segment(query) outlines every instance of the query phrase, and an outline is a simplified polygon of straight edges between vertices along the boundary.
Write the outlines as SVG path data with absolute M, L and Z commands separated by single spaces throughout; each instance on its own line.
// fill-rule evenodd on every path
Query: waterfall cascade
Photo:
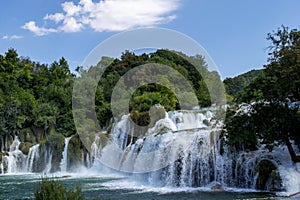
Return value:
M 35 145 L 30 148 L 30 149 L 27 157 L 26 164 L 25 168 L 26 172 L 34 172 L 34 167 L 33 169 L 34 164 L 37 160 L 39 157 L 39 149 L 40 145 L 38 144 Z
M 2 157 L 2 161 L 3 165 L 2 172 L 11 173 L 22 172 L 23 170 L 24 163 L 25 157 L 21 151 L 19 150 L 20 142 L 18 137 L 16 136 L 9 149 L 8 155 L 6 155 Z
M 71 138 L 71 137 L 67 137 L 69 138 L 65 138 L 64 151 L 63 149 L 62 155 L 62 159 L 60 165 L 61 172 L 67 172 L 68 166 L 68 149 L 69 142 Z
M 2 143 L 2 148 L 1 153 L 2 151 L 2 156 L 1 161 L 2 159 L 1 166 L 1 173 L 3 174 L 8 173 L 17 172 L 17 160 L 21 160 L 20 159 L 16 159 L 20 154 L 19 148 L 20 142 L 18 138 L 19 137 L 15 137 L 15 138 L 11 145 L 9 149 L 9 152 L 5 152 L 4 150 L 4 146 Z
M 262 145 L 259 150 L 252 152 L 243 152 L 239 153 L 230 151 L 220 137 L 221 125 L 211 111 L 207 110 L 199 111 L 177 111 L 166 113 L 165 118 L 158 121 L 142 135 L 136 134 L 138 132 L 133 125 L 129 115 L 124 116 L 114 124 L 108 135 L 96 135 L 89 154 L 85 155 L 81 153 L 79 158 L 87 167 L 91 167 L 101 173 L 106 173 L 101 166 L 105 165 L 118 171 L 133 173 L 133 179 L 141 181 L 145 184 L 161 187 L 211 187 L 215 184 L 220 184 L 224 188 L 228 187 L 247 188 L 257 189 L 259 174 L 257 167 L 262 160 L 272 162 L 277 169 L 272 176 L 277 176 L 282 182 L 272 179 L 266 180 L 266 190 L 286 189 L 297 193 L 300 189 L 300 165 L 293 165 L 289 157 L 288 151 L 283 145 L 271 152 L 267 151 Z M 7 153 L 2 154 L 1 173 L 10 173 L 39 172 L 48 173 L 52 170 L 52 152 L 51 148 L 36 144 L 30 148 L 27 157 L 19 149 L 20 141 L 16 136 Z M 61 172 L 67 172 L 69 159 L 68 151 L 72 148 L 69 144 L 71 138 L 65 138 L 60 166 Z M 107 139 L 103 142 L 103 136 Z
M 38 172 L 49 173 L 51 169 L 51 163 L 52 155 L 51 150 L 45 148 L 43 153 L 41 155 L 41 149 L 40 144 L 37 144 L 33 146 L 29 149 L 28 155 L 24 155 L 22 151 L 19 148 L 19 147 L 21 143 L 18 137 L 16 136 L 9 148 L 9 152 L 2 152 L 1 172 L 3 174 L 27 173 Z
M 216 168 L 217 156 L 219 161 L 226 163 L 219 154 L 218 139 L 220 130 L 217 126 L 213 128 L 208 126 L 208 122 L 216 124 L 210 111 L 204 113 L 193 111 L 187 111 L 179 112 L 171 112 L 163 119 L 157 121 L 154 127 L 149 129 L 145 137 L 139 138 L 133 143 L 127 141 L 133 131 L 130 125 L 129 116 L 124 116 L 121 121 L 116 124 L 112 132 L 111 138 L 112 142 L 105 146 L 101 151 L 100 161 L 118 170 L 129 172 L 147 172 L 150 184 L 165 186 L 173 186 L 192 187 L 205 186 L 214 181 L 223 182 L 221 184 L 232 185 L 234 180 L 229 180 L 228 170 L 232 170 L 231 166 L 225 166 L 220 170 Z M 226 173 L 224 167 L 228 168 Z
M 44 168 L 42 171 L 42 172 L 47 174 L 51 172 L 52 164 L 52 153 L 51 149 L 47 149 L 44 154 L 44 163 L 43 163 L 45 167 Z
M 258 164 L 262 161 L 268 161 L 272 163 L 277 167 L 277 171 L 272 172 L 272 177 L 267 180 L 264 187 L 268 190 L 280 190 L 284 188 L 290 180 L 285 175 L 287 170 L 293 170 L 294 174 L 300 175 L 300 170 L 297 171 L 292 165 L 287 149 L 282 146 L 277 150 L 270 152 L 263 147 L 254 152 L 243 152 L 239 153 L 230 151 L 224 143 L 224 139 L 220 139 L 221 124 L 216 119 L 213 113 L 208 110 L 204 111 L 181 111 L 169 112 L 164 119 L 157 121 L 154 127 L 150 128 L 144 136 L 135 138 L 134 135 L 135 131 L 131 123 L 130 116 L 123 116 L 121 120 L 115 124 L 110 134 L 109 142 L 103 147 L 95 147 L 95 143 L 93 143 L 93 155 L 97 155 L 99 160 L 105 165 L 117 170 L 132 173 L 143 173 L 135 176 L 138 176 L 137 180 L 143 180 L 147 184 L 156 186 L 181 187 L 214 187 L 214 184 L 218 184 L 225 188 L 229 187 L 257 189 L 259 178 Z M 294 184 L 300 185 L 300 181 L 293 181 Z

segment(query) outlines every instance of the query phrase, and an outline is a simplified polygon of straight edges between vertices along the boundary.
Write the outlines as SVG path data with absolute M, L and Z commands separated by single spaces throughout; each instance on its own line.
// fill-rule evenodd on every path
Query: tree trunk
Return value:
M 289 138 L 286 138 L 286 141 L 285 141 L 289 152 L 292 160 L 294 163 L 299 162 L 300 162 L 300 161 L 295 152 L 293 148 L 291 143 L 290 142 Z

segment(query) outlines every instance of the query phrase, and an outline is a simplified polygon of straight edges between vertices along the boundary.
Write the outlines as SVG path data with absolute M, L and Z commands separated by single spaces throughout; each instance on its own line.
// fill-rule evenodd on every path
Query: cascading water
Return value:
M 45 167 L 42 171 L 43 173 L 47 174 L 51 172 L 52 164 L 52 153 L 51 149 L 46 149 L 44 155 L 44 163 L 42 163 L 46 166 Z
M 97 151 L 92 154 L 99 159 L 98 160 L 114 169 L 130 173 L 132 172 L 143 173 L 138 175 L 134 175 L 135 179 L 154 186 L 183 187 L 207 187 L 214 188 L 214 184 L 221 185 L 221 188 L 231 187 L 256 189 L 258 176 L 257 165 L 263 160 L 268 160 L 274 163 L 278 168 L 280 175 L 283 175 L 280 165 L 285 164 L 280 161 L 283 155 L 287 158 L 288 152 L 282 153 L 281 157 L 275 153 L 264 150 L 260 150 L 253 152 L 245 152 L 239 153 L 230 151 L 220 138 L 221 125 L 215 118 L 212 112 L 207 111 L 181 111 L 169 112 L 164 119 L 157 121 L 154 127 L 148 129 L 144 136 L 135 138 L 133 143 L 133 135 L 136 131 L 133 125 L 129 115 L 123 116 L 121 120 L 114 125 L 110 135 L 110 143 L 103 147 L 97 146 L 95 142 L 91 148 Z M 272 180 L 268 187 L 275 184 L 278 189 L 280 189 L 280 185 Z
M 282 180 L 282 187 L 290 193 L 298 192 L 300 188 L 300 165 L 295 165 L 291 162 L 287 148 L 280 146 L 272 152 L 267 151 L 262 145 L 258 151 L 237 153 L 230 151 L 220 138 L 221 127 L 215 116 L 208 110 L 178 111 L 166 113 L 165 117 L 155 123 L 154 127 L 141 131 L 144 135 L 139 135 L 129 115 L 124 116 L 114 124 L 108 138 L 104 135 L 96 135 L 91 147 L 91 152 L 85 155 L 81 152 L 81 160 L 87 167 L 91 167 L 101 173 L 112 173 L 103 164 L 118 171 L 122 171 L 130 173 L 137 172 L 130 178 L 140 183 L 160 187 L 206 187 L 213 188 L 217 184 L 221 185 L 218 189 L 227 187 L 248 188 L 256 189 L 259 177 L 257 166 L 263 160 L 271 161 L 276 168 Z M 52 150 L 50 146 L 36 144 L 30 148 L 27 157 L 19 149 L 20 141 L 16 136 L 8 151 L 2 154 L 1 173 L 38 172 L 49 173 L 52 169 Z M 66 172 L 68 168 L 68 154 L 70 138 L 65 138 L 65 144 L 60 165 L 61 172 Z M 280 184 L 271 179 L 267 181 L 266 189 L 271 190 L 281 188 Z
M 3 156 L 2 160 L 3 164 L 2 172 L 3 171 L 7 173 L 15 173 L 22 172 L 23 170 L 23 168 L 25 157 L 21 151 L 19 149 L 20 142 L 17 136 L 15 136 L 15 138 L 12 144 L 11 145 L 7 156 Z
M 209 111 L 204 114 L 198 111 L 173 111 L 168 113 L 168 116 L 173 122 L 176 126 L 178 131 L 179 130 L 187 130 L 205 127 L 207 127 L 208 124 L 204 124 L 211 120 L 212 116 L 212 113 Z
M 69 142 L 71 138 L 72 137 L 67 137 L 69 138 L 65 138 L 65 142 L 64 149 L 62 153 L 62 159 L 60 165 L 61 172 L 67 172 L 68 166 L 68 148 Z
M 39 149 L 40 145 L 38 144 L 35 145 L 30 148 L 30 149 L 27 157 L 25 171 L 28 172 L 34 172 L 34 167 L 33 169 L 34 164 L 39 158 Z
M 95 138 L 95 139 L 91 146 L 91 151 L 90 155 L 91 154 L 90 162 L 89 164 L 91 168 L 92 166 L 92 165 L 95 160 L 95 159 L 100 157 L 101 144 L 101 140 L 99 136 L 97 134 Z
M 31 147 L 28 152 L 28 155 L 23 154 L 23 153 L 19 148 L 19 147 L 21 143 L 18 137 L 16 136 L 9 148 L 9 152 L 2 152 L 1 173 L 4 174 L 27 173 L 38 172 L 49 173 L 51 170 L 52 155 L 51 151 L 52 150 L 45 146 L 44 145 L 42 149 L 39 143 Z
M 109 166 L 113 167 L 118 170 L 128 172 L 148 172 L 149 179 L 151 184 L 157 184 L 169 186 L 204 186 L 214 181 L 217 181 L 219 171 L 215 168 L 216 158 L 219 155 L 217 145 L 218 138 L 220 129 L 209 127 L 208 123 L 215 123 L 210 111 L 203 113 L 195 111 L 176 112 L 167 113 L 165 118 L 157 121 L 154 127 L 149 129 L 145 136 L 137 139 L 133 144 L 132 139 L 134 130 L 128 115 L 123 117 L 114 127 L 111 134 L 111 142 L 101 150 L 100 160 L 104 163 L 109 163 Z

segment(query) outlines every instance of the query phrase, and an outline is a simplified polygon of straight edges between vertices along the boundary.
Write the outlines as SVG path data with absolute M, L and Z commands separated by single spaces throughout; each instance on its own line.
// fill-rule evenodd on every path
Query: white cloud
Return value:
M 23 38 L 23 36 L 17 35 L 10 35 L 12 36 L 8 35 L 4 35 L 2 38 L 2 39 L 7 40 L 14 40 Z
M 51 20 L 57 23 L 63 20 L 64 19 L 64 15 L 61 13 L 57 13 L 53 14 L 50 15 L 48 13 L 44 18 L 44 20 Z
M 77 32 L 81 30 L 83 26 L 82 24 L 77 21 L 76 20 L 76 19 L 72 17 L 67 17 L 69 18 L 65 18 L 63 24 L 60 28 L 60 30 L 62 30 L 66 32 Z
M 10 36 L 6 35 L 1 38 L 6 40 L 10 38 L 8 37 Z
M 95 2 L 91 0 L 81 0 L 77 5 L 72 1 L 61 3 L 63 13 L 47 14 L 43 19 L 53 21 L 58 25 L 54 28 L 46 28 L 37 26 L 34 21 L 27 22 L 23 27 L 23 28 L 27 29 L 40 36 L 45 35 L 51 32 L 56 32 L 60 31 L 69 32 L 78 32 L 86 28 L 90 28 L 96 31 L 121 31 L 137 27 L 149 27 L 168 22 L 174 20 L 176 17 L 173 12 L 177 10 L 179 7 L 180 0 L 99 0 Z
M 76 5 L 72 2 L 64 2 L 62 5 L 63 10 L 66 12 L 66 16 L 73 16 L 77 14 L 81 11 L 82 8 L 81 5 Z
M 176 0 L 115 0 L 113 1 L 102 1 L 98 3 L 94 3 L 93 8 L 88 11 L 88 18 L 83 21 L 96 31 L 120 31 L 136 27 L 146 27 L 168 22 L 172 19 L 174 19 L 176 15 L 170 15 L 170 13 L 178 8 L 179 4 L 180 3 Z M 79 3 L 84 7 L 92 7 L 90 6 L 84 6 L 88 3 L 90 4 L 91 0 L 83 0 Z
M 38 27 L 34 21 L 29 21 L 31 22 L 27 22 L 24 26 L 21 27 L 24 29 L 26 29 L 32 32 L 38 36 L 42 36 L 47 34 L 50 33 L 57 32 L 57 30 L 52 28 L 48 28 Z

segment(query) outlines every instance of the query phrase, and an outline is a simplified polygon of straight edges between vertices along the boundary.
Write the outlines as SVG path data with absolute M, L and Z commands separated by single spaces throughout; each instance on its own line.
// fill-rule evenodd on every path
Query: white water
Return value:
M 45 167 L 43 171 L 43 174 L 47 174 L 51 172 L 52 164 L 52 151 L 49 149 L 47 149 L 45 155 L 45 159 L 44 159 L 46 162 Z
M 145 136 L 140 138 L 134 143 L 128 141 L 130 138 L 132 141 L 132 132 L 136 132 L 130 125 L 129 116 L 124 116 L 115 126 L 111 134 L 111 140 L 113 141 L 102 149 L 100 159 L 104 164 L 114 169 L 132 173 L 151 172 L 147 178 L 150 184 L 160 184 L 166 186 L 194 187 L 207 185 L 216 179 L 215 177 L 220 177 L 225 178 L 217 173 L 214 165 L 218 150 L 216 145 L 219 132 L 218 128 L 213 129 L 204 124 L 204 119 L 211 123 L 212 115 L 209 111 L 203 114 L 199 112 L 191 111 L 192 112 L 185 111 L 183 112 L 177 112 L 169 113 L 166 118 L 158 121 L 153 128 L 150 128 Z
M 72 137 L 67 137 L 69 138 L 65 138 L 65 142 L 63 143 L 65 143 L 63 152 L 62 153 L 62 159 L 60 165 L 61 172 L 67 172 L 68 166 L 68 148 L 69 142 L 71 138 Z
M 258 163 L 262 160 L 269 160 L 277 166 L 282 180 L 285 192 L 279 194 L 286 195 L 295 193 L 300 190 L 300 164 L 295 165 L 292 163 L 287 149 L 283 146 L 277 148 L 272 152 L 268 152 L 262 145 L 259 150 L 252 152 L 232 153 L 225 147 L 220 155 L 221 146 L 224 146 L 219 139 L 219 129 L 218 125 L 214 120 L 214 115 L 209 111 L 185 111 L 181 112 L 171 112 L 167 114 L 165 118 L 160 120 L 142 136 L 135 137 L 136 131 L 132 125 L 127 114 L 113 126 L 108 143 L 101 141 L 102 137 L 96 136 L 91 148 L 91 153 L 84 157 L 83 153 L 81 160 L 86 162 L 88 167 L 92 168 L 88 171 L 88 175 L 92 171 L 97 173 L 110 175 L 117 171 L 133 173 L 130 179 L 131 186 L 140 185 L 146 188 L 169 188 L 169 190 L 199 188 L 210 190 L 216 184 L 221 184 L 224 189 L 231 188 L 243 188 L 243 190 L 255 189 L 258 176 L 257 167 Z M 20 141 L 16 137 L 10 148 L 9 156 L 3 156 L 2 169 L 6 168 L 5 173 L 34 172 L 34 164 L 39 158 L 43 157 L 46 163 L 43 172 L 48 173 L 51 171 L 52 154 L 52 149 L 46 149 L 43 156 L 39 154 L 39 145 L 36 145 L 31 148 L 27 157 L 22 154 L 19 149 Z M 65 144 L 60 165 L 62 172 L 66 172 L 68 168 L 68 146 L 71 138 L 65 138 Z M 126 181 L 120 183 L 119 187 L 124 187 Z M 105 167 L 107 164 L 110 168 Z
M 8 155 L 6 155 L 2 156 L 2 161 L 1 166 L 2 174 L 13 174 L 20 173 L 37 172 L 38 168 L 40 169 L 42 168 L 43 173 L 49 173 L 51 169 L 52 154 L 50 149 L 45 149 L 45 151 L 42 157 L 41 158 L 40 152 L 40 146 L 41 145 L 37 144 L 33 146 L 29 149 L 28 155 L 24 155 L 20 150 L 19 147 L 21 143 L 17 136 L 16 136 L 9 149 Z M 39 162 L 40 158 L 44 163 Z M 38 165 L 42 165 L 43 166 L 38 166 Z
M 204 114 L 198 111 L 172 111 L 174 112 L 169 112 L 169 114 L 168 118 L 170 118 L 176 126 L 177 128 L 177 130 L 187 130 L 200 128 L 207 127 L 207 126 L 208 125 L 204 124 L 204 120 L 211 121 L 212 115 L 213 114 L 209 111 L 208 111 Z
M 8 174 L 22 172 L 24 162 L 23 164 L 24 159 L 25 161 L 25 157 L 23 154 L 19 149 L 20 142 L 17 136 L 16 136 L 13 142 L 10 147 L 8 154 L 8 156 L 3 156 L 2 161 L 7 167 L 7 172 L 5 173 L 10 173 Z M 3 168 L 5 168 L 4 166 Z
M 257 182 L 258 174 L 257 167 L 260 161 L 264 160 L 268 160 L 276 165 L 283 182 L 282 188 L 287 192 L 280 194 L 291 194 L 300 191 L 300 165 L 292 165 L 288 152 L 284 146 L 272 152 L 267 151 L 262 145 L 259 150 L 252 152 L 244 152 L 237 154 L 230 152 L 219 139 L 219 123 L 215 122 L 212 112 L 208 111 L 204 112 L 190 111 L 176 112 L 169 112 L 165 119 L 158 121 L 153 128 L 150 128 L 145 135 L 132 142 L 132 136 L 135 131 L 129 120 L 129 116 L 124 116 L 119 122 L 115 124 L 110 137 L 111 142 L 104 147 L 98 147 L 94 142 L 92 149 L 96 150 L 98 158 L 103 164 L 118 171 L 133 173 L 149 172 L 141 174 L 134 174 L 131 178 L 139 184 L 157 187 L 180 188 L 198 187 L 205 188 L 210 188 L 217 184 L 222 185 L 222 188 L 241 188 L 255 190 Z M 221 156 L 221 146 L 224 148 Z M 99 171 L 104 172 L 100 166 Z
M 39 157 L 39 149 L 40 145 L 39 144 L 35 144 L 37 145 L 32 146 L 29 151 L 26 162 L 26 166 L 25 168 L 26 172 L 34 172 L 33 165 L 34 167 L 34 162 L 37 162 L 37 160 Z
M 0 164 L 1 175 L 2 173 L 2 176 L 5 172 L 4 171 L 4 165 L 2 161 Z

